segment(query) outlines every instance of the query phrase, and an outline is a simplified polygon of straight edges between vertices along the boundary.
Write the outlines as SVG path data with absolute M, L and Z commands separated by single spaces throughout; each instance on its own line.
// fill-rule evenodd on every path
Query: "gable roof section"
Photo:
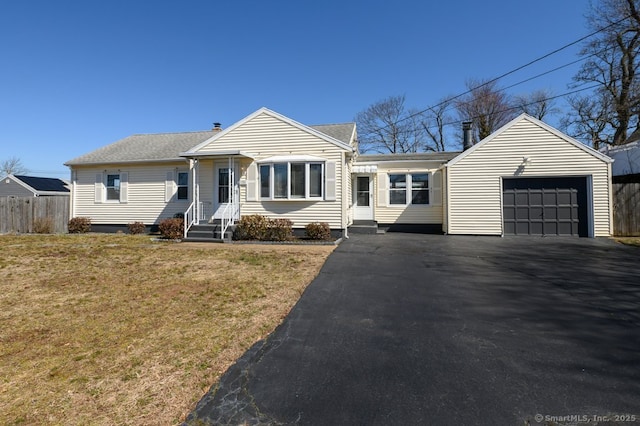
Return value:
M 472 153 L 483 146 L 489 143 L 494 139 L 506 132 L 521 121 L 526 120 L 548 131 L 557 137 L 570 144 L 597 158 L 604 162 L 613 163 L 612 159 L 596 150 L 593 149 L 563 133 L 543 122 L 525 113 L 523 113 L 472 147 L 464 151 L 450 161 L 446 165 L 447 167 L 452 166 Z
M 346 125 L 333 125 L 315 126 L 316 128 L 299 123 L 283 115 L 263 107 L 227 128 L 216 134 L 194 147 L 181 153 L 182 156 L 188 156 L 196 153 L 204 147 L 212 143 L 245 124 L 261 114 L 266 114 L 276 119 L 284 122 L 303 131 L 316 136 L 346 151 L 354 152 L 355 148 L 350 145 L 337 137 L 344 137 L 348 132 Z M 324 128 L 324 131 L 333 133 L 333 136 L 317 129 L 317 128 Z M 355 132 L 355 126 L 352 122 L 353 128 Z
M 348 145 L 351 145 L 356 135 L 356 124 L 352 122 L 351 123 L 333 124 L 317 125 L 313 125 L 309 126 L 309 127 L 327 135 L 344 143 Z
M 133 135 L 66 162 L 66 166 L 117 163 L 123 163 L 153 161 L 181 161 L 185 160 L 178 154 L 210 138 L 216 133 L 212 131 L 202 131 L 198 132 L 169 133 L 149 134 L 141 134 Z

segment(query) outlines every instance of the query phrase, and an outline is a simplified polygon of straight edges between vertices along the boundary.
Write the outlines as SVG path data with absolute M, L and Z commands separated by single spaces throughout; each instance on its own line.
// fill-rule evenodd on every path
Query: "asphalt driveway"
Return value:
M 455 425 L 598 424 L 640 424 L 640 249 L 598 239 L 469 237 L 388 233 L 384 235 L 354 235 L 339 246 L 281 326 L 269 338 L 254 345 L 211 389 L 188 418 L 187 424 L 415 425 L 420 424 Z

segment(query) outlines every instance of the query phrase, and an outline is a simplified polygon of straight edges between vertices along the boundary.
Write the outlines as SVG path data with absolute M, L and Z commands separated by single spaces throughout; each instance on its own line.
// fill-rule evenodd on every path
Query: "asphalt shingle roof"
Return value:
M 179 155 L 215 135 L 215 131 L 201 131 L 199 132 L 145 134 L 139 134 L 130 136 L 86 154 L 75 158 L 65 163 L 67 165 L 98 164 L 145 161 L 183 160 Z
M 351 143 L 351 139 L 355 129 L 355 123 L 344 123 L 340 124 L 336 124 L 316 125 L 308 126 L 327 135 L 344 143 L 349 145 Z
M 183 160 L 178 155 L 200 144 L 216 134 L 216 131 L 200 131 L 198 132 L 143 134 L 138 134 L 127 137 L 111 144 L 75 158 L 65 163 L 69 166 L 78 165 L 135 162 Z M 355 127 L 355 123 L 320 125 L 310 127 L 349 145 Z

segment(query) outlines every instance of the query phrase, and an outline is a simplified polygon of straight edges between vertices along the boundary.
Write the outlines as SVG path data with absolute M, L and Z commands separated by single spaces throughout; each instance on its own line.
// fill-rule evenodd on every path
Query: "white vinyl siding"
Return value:
M 469 234 L 502 235 L 502 178 L 517 177 L 549 177 L 553 176 L 580 177 L 592 177 L 593 187 L 593 194 L 588 196 L 594 209 L 588 213 L 593 219 L 595 236 L 610 236 L 609 164 L 559 137 L 546 129 L 527 119 L 523 119 L 456 162 L 448 170 L 448 222 L 447 232 L 451 234 Z M 531 162 L 524 164 L 524 158 L 529 158 Z
M 132 222 L 138 221 L 148 224 L 158 223 L 165 218 L 170 218 L 177 213 L 184 213 L 185 207 L 185 202 L 165 203 L 167 175 L 177 167 L 184 168 L 185 162 L 173 164 L 137 165 L 126 165 L 127 172 L 120 172 L 120 202 L 114 201 L 105 202 L 106 174 L 112 174 L 109 166 L 104 174 L 104 167 L 75 167 L 74 172 L 76 177 L 74 207 L 74 216 L 90 217 L 93 224 L 118 224 L 125 225 Z
M 342 211 L 346 212 L 346 207 L 343 208 L 343 185 L 337 183 L 342 182 L 345 171 L 345 164 L 342 149 L 333 144 L 266 113 L 262 113 L 209 144 L 200 148 L 198 154 L 210 151 L 239 150 L 251 154 L 255 160 L 242 159 L 242 171 L 240 190 L 240 215 L 259 214 L 274 218 L 280 217 L 292 220 L 295 228 L 302 228 L 308 223 L 317 221 L 326 222 L 333 228 L 342 228 L 346 222 Z M 256 162 L 274 156 L 311 156 L 325 159 L 324 197 L 319 199 L 295 199 L 264 200 L 260 198 L 259 176 L 259 167 L 254 167 Z M 200 183 L 204 180 L 203 171 L 206 162 L 200 162 Z M 201 187 L 201 199 L 206 197 Z
M 378 171 L 374 183 L 374 192 L 376 196 L 375 209 L 375 220 L 382 224 L 431 224 L 438 225 L 443 223 L 443 213 L 441 199 L 442 190 L 441 186 L 435 187 L 442 184 L 441 172 L 437 168 L 441 165 L 436 162 L 417 161 L 405 162 L 389 162 L 378 162 Z M 411 197 L 412 189 L 410 183 L 412 174 L 419 175 L 428 173 L 429 185 L 429 204 L 411 204 Z M 401 204 L 391 204 L 390 194 L 393 190 L 390 185 L 390 175 L 404 175 L 406 179 L 406 202 Z

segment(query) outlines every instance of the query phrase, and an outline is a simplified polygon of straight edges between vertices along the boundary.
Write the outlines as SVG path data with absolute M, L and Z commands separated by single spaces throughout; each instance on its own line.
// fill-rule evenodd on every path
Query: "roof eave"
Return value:
M 99 166 L 103 165 L 124 164 L 141 164 L 158 163 L 162 163 L 183 162 L 188 160 L 183 157 L 178 157 L 174 158 L 163 159 L 121 160 L 106 161 L 86 162 L 68 162 L 63 164 L 68 167 L 83 166 Z
M 254 159 L 256 155 L 240 150 L 224 150 L 222 151 L 196 152 L 191 152 L 189 151 L 180 153 L 179 155 L 184 158 L 207 158 L 236 156 L 249 158 Z

